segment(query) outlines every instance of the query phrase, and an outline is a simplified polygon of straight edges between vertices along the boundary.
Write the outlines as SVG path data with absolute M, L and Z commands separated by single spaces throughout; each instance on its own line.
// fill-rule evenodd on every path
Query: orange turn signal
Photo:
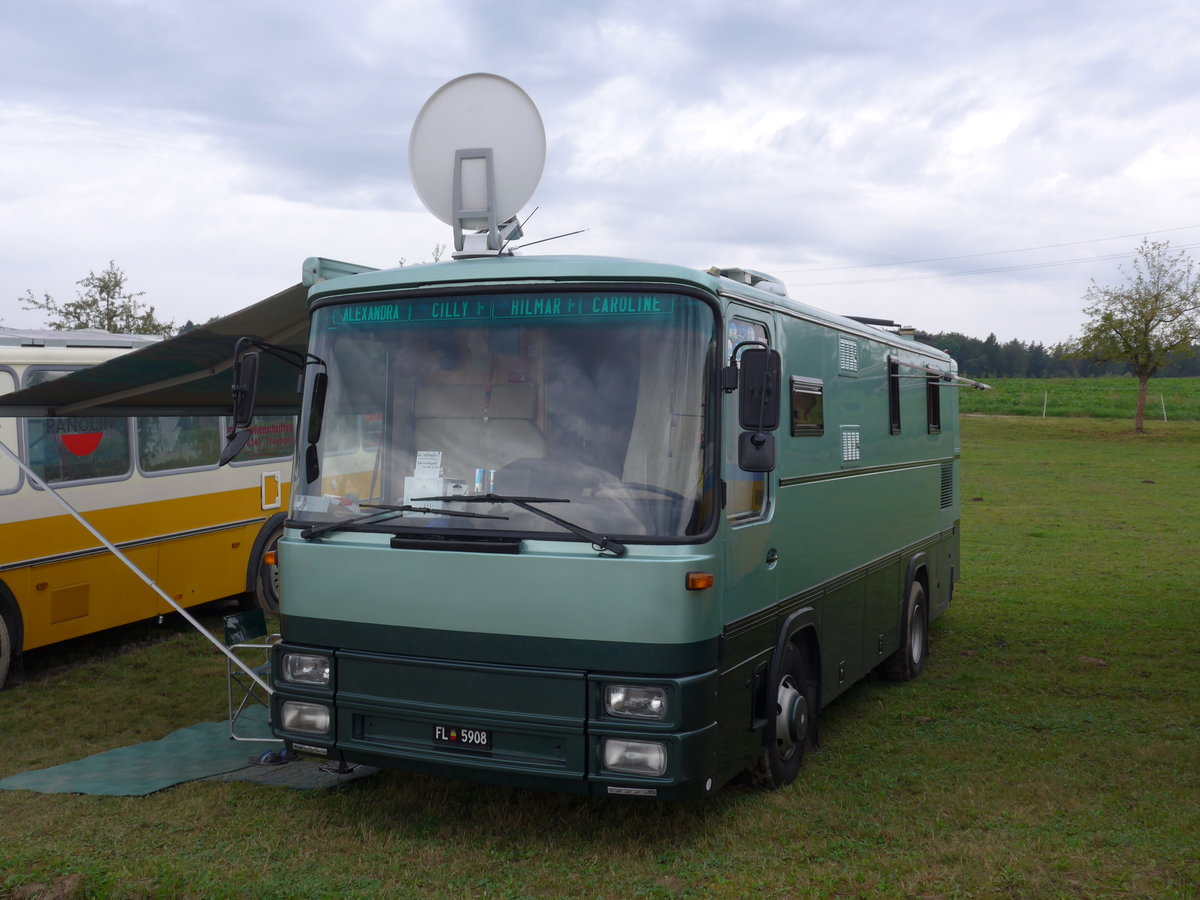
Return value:
M 274 550 L 269 550 L 263 553 L 263 563 L 268 566 L 273 566 L 277 565 L 277 552 Z
M 692 591 L 704 590 L 713 587 L 715 580 L 713 573 L 703 572 L 687 572 L 685 584 L 687 590 Z

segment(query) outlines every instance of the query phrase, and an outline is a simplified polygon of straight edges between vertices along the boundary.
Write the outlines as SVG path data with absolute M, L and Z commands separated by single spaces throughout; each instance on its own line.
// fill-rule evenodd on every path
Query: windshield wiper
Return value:
M 571 501 L 564 498 L 550 498 L 513 496 L 491 493 L 481 494 L 413 498 L 418 502 L 450 501 L 469 503 L 507 503 L 546 519 L 575 534 L 591 542 L 595 547 L 619 557 L 627 552 L 626 546 L 619 542 L 581 526 L 558 517 L 531 504 L 540 503 L 566 503 Z
M 330 522 L 303 530 L 300 535 L 303 539 L 311 541 L 316 539 L 324 533 L 368 522 L 381 521 L 408 512 L 414 512 L 438 515 L 508 520 L 508 516 L 500 516 L 461 511 L 438 509 L 408 505 L 401 506 L 380 504 L 364 504 L 359 507 L 379 510 L 379 512 L 367 513 L 344 520 Z

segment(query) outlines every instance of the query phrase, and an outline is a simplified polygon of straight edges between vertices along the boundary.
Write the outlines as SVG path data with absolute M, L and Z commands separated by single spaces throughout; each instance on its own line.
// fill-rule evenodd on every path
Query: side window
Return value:
M 766 503 L 766 473 L 752 473 L 741 470 L 737 462 L 737 450 L 740 431 L 737 412 L 737 392 L 728 396 L 724 424 L 723 476 L 726 484 L 726 515 L 732 521 L 755 518 L 763 513 Z M 762 323 L 736 318 L 728 322 L 724 357 L 727 361 L 735 346 L 742 341 L 755 340 L 769 342 L 766 328 Z
M 138 462 L 141 470 L 149 474 L 176 470 L 215 466 L 221 447 L 220 417 L 180 416 L 142 417 L 137 419 Z
M 252 437 L 233 464 L 291 457 L 295 441 L 295 419 L 291 416 L 259 416 L 254 419 L 251 429 Z
M 15 492 L 20 485 L 21 472 L 16 463 L 6 454 L 0 452 L 0 494 Z M 14 454 L 18 452 L 17 427 L 16 419 L 0 419 L 0 439 Z M 6 394 L 16 389 L 16 374 L 10 369 L 0 369 L 0 394 Z
M 890 423 L 890 430 L 892 434 L 901 434 L 900 381 L 899 363 L 894 359 L 889 357 L 888 362 L 887 376 L 888 380 L 888 400 Z
M 823 397 L 823 382 L 819 379 L 791 376 L 791 436 L 821 436 L 824 432 Z
M 55 483 L 95 479 L 114 479 L 127 476 L 131 472 L 129 423 L 127 418 L 82 416 L 58 418 L 29 418 L 26 423 L 28 465 L 47 483 Z M 39 370 L 27 372 L 25 382 L 28 387 L 66 375 L 68 370 Z
M 926 390 L 928 433 L 933 434 L 941 432 L 941 398 L 940 387 L 941 381 L 939 377 L 930 375 L 927 379 Z

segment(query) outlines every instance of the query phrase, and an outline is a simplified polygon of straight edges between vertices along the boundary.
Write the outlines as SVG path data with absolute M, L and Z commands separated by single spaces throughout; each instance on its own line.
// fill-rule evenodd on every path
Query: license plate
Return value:
M 433 725 L 433 743 L 437 745 L 453 747 L 457 749 L 483 751 L 490 751 L 492 747 L 492 736 L 489 730 L 468 727 L 444 725 Z

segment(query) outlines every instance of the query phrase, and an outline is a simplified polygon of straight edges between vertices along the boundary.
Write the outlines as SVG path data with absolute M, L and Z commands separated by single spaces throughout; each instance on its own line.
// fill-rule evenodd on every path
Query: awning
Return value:
M 232 364 L 236 341 L 243 336 L 278 345 L 303 354 L 307 348 L 308 335 L 307 285 L 298 284 L 260 302 L 187 332 L 52 381 L 0 396 L 0 416 L 34 417 L 51 416 L 210 415 L 230 414 L 232 407 Z M 260 361 L 256 408 L 258 414 L 297 414 L 300 369 L 264 352 Z

